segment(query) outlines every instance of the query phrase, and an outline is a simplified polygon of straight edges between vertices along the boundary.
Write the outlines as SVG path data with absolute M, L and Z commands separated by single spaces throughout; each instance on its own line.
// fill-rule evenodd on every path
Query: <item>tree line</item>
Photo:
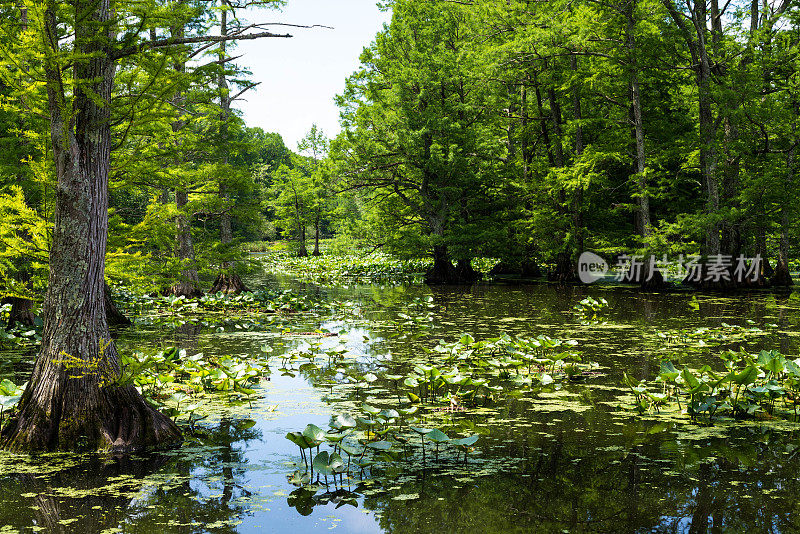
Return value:
M 235 54 L 236 41 L 291 37 L 243 19 L 246 9 L 277 7 L 271 0 L 0 1 L 0 297 L 11 303 L 15 320 L 31 322 L 31 303 L 42 302 L 42 346 L 16 421 L 4 427 L 3 444 L 20 450 L 83 446 L 127 450 L 178 440 L 178 430 L 129 387 L 108 387 L 108 379 L 119 373 L 119 361 L 108 328 L 114 319 L 109 280 L 176 295 L 242 291 L 247 258 L 240 244 L 277 235 L 293 238 L 299 255 L 320 253 L 319 236 L 333 232 L 356 243 L 406 256 L 430 256 L 429 283 L 464 283 L 478 278 L 470 261 L 481 255 L 500 259 L 496 271 L 538 276 L 544 267 L 553 280 L 574 281 L 578 254 L 588 249 L 610 259 L 629 252 L 649 255 L 760 256 L 766 259 L 748 285 L 790 285 L 790 261 L 797 248 L 796 187 L 798 10 L 790 1 L 560 0 L 537 2 L 518 0 L 389 0 L 392 19 L 363 51 L 360 65 L 337 98 L 343 131 L 330 141 L 314 126 L 293 152 L 278 135 L 247 126 L 236 110 L 236 101 L 255 87 Z M 658 286 L 653 262 L 630 282 Z M 76 356 L 80 373 L 64 365 L 64 355 Z
M 349 78 L 340 100 L 344 132 L 331 144 L 346 189 L 365 201 L 373 231 L 382 244 L 403 254 L 430 249 L 435 263 L 428 281 L 463 281 L 474 277 L 468 261 L 477 256 L 500 257 L 500 271 L 533 273 L 548 264 L 551 279 L 574 281 L 577 255 L 588 249 L 612 260 L 625 252 L 657 257 L 687 255 L 764 258 L 757 277 L 744 284 L 726 283 L 722 286 L 790 284 L 789 261 L 797 247 L 796 190 L 798 9 L 790 1 L 556 0 L 546 2 L 398 0 L 391 2 L 392 21 L 361 56 L 362 67 Z

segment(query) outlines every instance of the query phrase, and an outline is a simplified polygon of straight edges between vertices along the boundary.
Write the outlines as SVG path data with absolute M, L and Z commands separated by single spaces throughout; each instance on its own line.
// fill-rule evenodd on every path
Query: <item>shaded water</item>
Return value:
M 800 455 L 794 423 L 754 422 L 711 427 L 690 425 L 684 419 L 635 416 L 621 378 L 623 371 L 638 378 L 652 378 L 666 347 L 657 330 L 738 324 L 775 325 L 746 345 L 748 349 L 775 348 L 787 354 L 798 354 L 800 300 L 796 296 L 754 293 L 730 297 L 700 296 L 693 302 L 691 293 L 643 294 L 625 287 L 582 287 L 477 285 L 468 289 L 365 285 L 323 289 L 265 277 L 248 285 L 279 284 L 353 303 L 352 311 L 340 317 L 300 313 L 260 331 L 212 332 L 198 328 L 171 329 L 140 327 L 123 332 L 119 343 L 122 350 L 177 343 L 191 353 L 260 355 L 262 345 L 272 346 L 271 379 L 259 385 L 259 401 L 226 411 L 204 422 L 201 430 L 178 450 L 124 459 L 91 456 L 51 455 L 29 459 L 0 455 L 0 531 L 93 532 L 312 532 L 332 530 L 349 533 L 500 532 L 740 532 L 799 532 L 798 507 Z M 363 400 L 382 407 L 398 405 L 392 386 L 381 379 L 366 391 L 330 384 L 337 371 L 324 367 L 283 377 L 279 354 L 317 340 L 279 335 L 286 326 L 299 333 L 321 327 L 340 334 L 320 340 L 323 348 L 347 348 L 349 364 L 362 370 L 404 372 L 427 357 L 422 347 L 432 347 L 440 338 L 451 342 L 467 332 L 480 339 L 504 332 L 577 339 L 585 359 L 599 362 L 603 375 L 539 395 L 521 394 L 483 410 L 429 415 L 425 423 L 445 429 L 449 435 L 477 432 L 481 437 L 467 463 L 445 454 L 420 463 L 373 467 L 373 475 L 309 492 L 286 481 L 299 457 L 297 447 L 283 437 L 287 432 L 301 430 L 310 422 L 327 429 L 332 415 L 355 412 Z M 571 308 L 587 294 L 605 297 L 611 305 L 602 313 L 602 323 L 582 324 Z M 399 313 L 433 318 L 416 339 L 396 335 Z M 686 355 L 686 362 L 709 357 L 701 353 Z

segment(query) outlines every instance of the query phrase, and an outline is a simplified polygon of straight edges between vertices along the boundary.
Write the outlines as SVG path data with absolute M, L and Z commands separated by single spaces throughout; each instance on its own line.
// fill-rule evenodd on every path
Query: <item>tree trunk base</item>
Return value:
M 663 289 L 668 286 L 662 274 L 656 267 L 654 263 L 650 259 L 646 259 L 638 268 L 631 269 L 625 274 L 621 280 L 622 283 L 635 284 L 640 285 L 641 289 L 649 291 L 654 291 Z
M 101 386 L 88 402 L 84 380 L 79 378 L 68 378 L 65 373 L 62 382 L 55 384 L 40 384 L 41 388 L 29 387 L 23 396 L 19 413 L 4 429 L 1 443 L 3 448 L 21 452 L 64 450 L 108 451 L 116 453 L 128 453 L 151 448 L 175 446 L 182 441 L 181 432 L 174 422 L 150 406 L 133 386 Z
M 654 270 L 648 280 L 646 276 L 640 283 L 642 289 L 645 290 L 651 291 L 664 289 L 667 285 L 663 277 L 663 276 L 659 270 Z
M 247 287 L 243 283 L 238 274 L 234 273 L 220 273 L 209 291 L 210 294 L 216 294 L 220 292 L 227 294 L 237 294 L 248 291 Z
M 475 270 L 471 265 L 471 261 L 466 259 L 459 259 L 455 268 L 455 272 L 460 284 L 471 284 L 480 280 L 484 276 L 480 272 Z
M 18 324 L 26 327 L 30 327 L 34 325 L 35 319 L 33 312 L 33 301 L 17 297 L 8 297 L 0 301 L 3 304 L 11 304 L 11 308 L 7 325 L 9 329 Z
M 763 268 L 755 277 L 751 275 L 743 279 L 737 279 L 737 274 L 732 266 L 727 269 L 727 277 L 720 277 L 716 280 L 714 276 L 709 276 L 709 269 L 707 263 L 701 263 L 697 271 L 688 273 L 686 277 L 683 279 L 682 284 L 691 286 L 697 289 L 708 290 L 728 291 L 744 289 L 767 288 L 771 286 L 772 282 L 764 274 Z
M 564 253 L 559 253 L 557 257 L 556 269 L 548 275 L 548 281 L 562 283 L 560 284 L 571 283 L 575 283 L 579 280 L 576 267 L 573 264 L 568 254 Z
M 127 326 L 132 324 L 131 320 L 121 313 L 111 297 L 111 289 L 106 282 L 104 285 L 104 296 L 106 316 L 109 326 Z
M 173 295 L 177 297 L 183 296 L 187 298 L 195 298 L 200 297 L 204 294 L 196 285 L 190 282 L 178 282 L 166 291 L 166 295 Z
M 458 279 L 455 268 L 453 266 L 449 261 L 435 261 L 433 267 L 425 272 L 424 283 L 428 285 L 441 285 L 456 284 Z
M 538 278 L 542 277 L 542 271 L 538 264 L 534 261 L 526 259 L 523 259 L 521 266 L 521 273 L 522 277 L 527 278 Z
M 775 269 L 771 265 L 768 258 L 762 256 L 762 260 L 761 265 L 762 276 L 770 278 L 774 275 Z
M 771 279 L 772 286 L 784 287 L 788 287 L 793 286 L 794 282 L 791 276 L 788 266 L 783 262 L 778 262 Z
M 526 259 L 518 260 L 511 259 L 513 260 L 502 260 L 493 267 L 489 273 L 491 275 L 518 275 L 524 278 L 538 278 L 542 276 L 541 270 L 535 262 Z

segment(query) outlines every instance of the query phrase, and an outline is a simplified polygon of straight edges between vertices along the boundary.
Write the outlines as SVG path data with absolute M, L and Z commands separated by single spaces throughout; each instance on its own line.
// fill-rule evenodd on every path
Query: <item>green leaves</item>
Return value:
M 285 437 L 292 442 L 297 445 L 302 449 L 310 448 L 311 446 L 304 436 L 301 432 L 288 432 Z
M 315 470 L 321 474 L 329 476 L 343 472 L 345 468 L 344 462 L 339 454 L 335 453 L 330 454 L 326 451 L 322 451 L 313 458 L 312 465 Z
M 333 427 L 339 430 L 342 430 L 351 428 L 355 428 L 357 424 L 356 420 L 352 417 L 345 414 L 336 416 L 333 422 Z
M 735 374 L 732 378 L 733 382 L 739 385 L 746 386 L 754 383 L 758 377 L 759 371 L 755 366 L 749 366 L 740 372 Z
M 461 447 L 469 447 L 473 445 L 478 441 L 479 437 L 478 435 L 472 435 L 472 436 L 461 438 L 455 439 L 451 439 L 450 442 L 452 444 Z
M 431 441 L 435 443 L 446 443 L 451 439 L 444 433 L 438 429 L 434 429 L 426 433 L 427 438 Z
M 325 441 L 326 433 L 320 428 L 312 424 L 308 424 L 302 433 L 303 438 L 304 438 L 310 447 L 315 447 L 319 445 Z
M 392 443 L 388 441 L 378 441 L 372 442 L 367 443 L 367 447 L 371 449 L 382 451 L 386 451 L 392 449 Z

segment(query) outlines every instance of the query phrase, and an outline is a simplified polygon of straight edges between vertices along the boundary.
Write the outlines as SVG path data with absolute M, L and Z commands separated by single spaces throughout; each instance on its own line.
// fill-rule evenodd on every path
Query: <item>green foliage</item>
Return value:
M 429 266 L 428 260 L 403 260 L 381 252 L 366 252 L 360 253 L 353 253 L 345 255 L 327 254 L 317 257 L 309 257 L 299 258 L 287 252 L 272 252 L 262 260 L 266 269 L 271 272 L 288 274 L 300 280 L 323 284 L 335 284 L 371 281 L 391 281 L 414 280 Z

